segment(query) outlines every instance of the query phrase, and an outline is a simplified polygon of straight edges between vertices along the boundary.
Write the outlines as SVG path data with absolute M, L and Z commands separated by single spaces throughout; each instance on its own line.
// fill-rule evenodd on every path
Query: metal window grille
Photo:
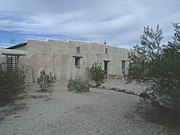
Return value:
M 18 64 L 19 56 L 18 55 L 6 54 L 5 57 L 5 62 L 6 70 L 15 71 L 18 69 Z

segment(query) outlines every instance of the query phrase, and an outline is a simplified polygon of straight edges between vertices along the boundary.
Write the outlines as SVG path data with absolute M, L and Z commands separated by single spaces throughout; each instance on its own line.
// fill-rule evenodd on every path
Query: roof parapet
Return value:
M 2 54 L 16 55 L 26 55 L 27 53 L 27 51 L 19 50 L 14 50 L 10 49 L 0 48 Z

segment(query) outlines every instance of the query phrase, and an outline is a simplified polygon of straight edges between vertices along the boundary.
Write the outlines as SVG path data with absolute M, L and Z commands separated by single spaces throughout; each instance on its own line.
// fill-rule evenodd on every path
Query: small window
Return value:
M 109 53 L 108 52 L 108 48 L 105 48 L 105 54 Z
M 5 64 L 6 70 L 15 71 L 18 69 L 18 64 L 19 56 L 18 55 L 6 54 L 5 57 Z
M 75 66 L 76 68 L 80 68 L 80 57 L 75 57 Z
M 80 47 L 77 47 L 77 52 L 80 52 Z

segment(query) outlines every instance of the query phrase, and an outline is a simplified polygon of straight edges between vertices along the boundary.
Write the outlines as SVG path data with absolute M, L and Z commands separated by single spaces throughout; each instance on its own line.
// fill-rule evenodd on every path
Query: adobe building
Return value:
M 48 39 L 47 41 L 31 40 L 26 40 L 28 42 L 9 47 L 8 49 L 17 50 L 21 50 L 27 52 L 26 55 L 20 58 L 20 65 L 25 65 L 27 73 L 27 81 L 31 83 L 36 82 L 40 74 L 40 71 L 45 70 L 46 72 L 50 72 L 55 75 L 57 80 L 61 80 L 62 81 L 72 79 L 80 79 L 84 80 L 87 79 L 86 68 L 90 66 L 96 62 L 102 65 L 102 67 L 106 74 L 108 78 L 120 78 L 127 74 L 128 63 L 128 51 L 130 50 L 109 46 L 105 45 L 91 42 L 69 41 L 62 41 L 52 40 Z

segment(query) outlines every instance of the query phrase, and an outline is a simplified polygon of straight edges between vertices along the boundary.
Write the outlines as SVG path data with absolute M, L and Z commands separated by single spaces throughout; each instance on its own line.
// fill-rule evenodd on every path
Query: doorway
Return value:
M 108 65 L 109 61 L 104 60 L 104 72 L 107 78 L 108 70 Z
M 122 60 L 122 67 L 121 67 L 123 78 L 125 75 L 125 69 L 126 65 L 125 64 L 125 60 Z

